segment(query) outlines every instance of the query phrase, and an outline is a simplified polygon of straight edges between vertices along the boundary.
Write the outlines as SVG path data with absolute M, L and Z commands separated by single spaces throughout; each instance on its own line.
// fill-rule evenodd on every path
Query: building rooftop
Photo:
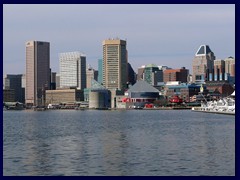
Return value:
M 106 88 L 98 82 L 96 80 L 92 79 L 91 80 L 91 90 L 97 90 L 104 89 L 105 91 Z
M 209 46 L 210 45 L 201 45 L 195 55 L 198 56 L 202 56 L 206 55 L 211 52 L 212 52 Z
M 127 92 L 129 93 L 130 92 L 159 92 L 159 90 L 155 88 L 145 81 L 141 80 L 137 81 L 133 86 L 131 86 Z
M 145 67 L 148 68 L 157 67 L 158 69 L 158 66 L 154 64 L 149 64 Z

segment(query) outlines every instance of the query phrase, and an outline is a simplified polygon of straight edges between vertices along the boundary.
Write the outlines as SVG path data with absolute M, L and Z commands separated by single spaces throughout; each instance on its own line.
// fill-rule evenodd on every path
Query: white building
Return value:
M 60 64 L 60 88 L 64 88 L 75 87 L 79 89 L 83 89 L 86 88 L 86 56 L 83 54 L 79 52 L 67 52 L 65 53 L 61 53 L 59 54 Z

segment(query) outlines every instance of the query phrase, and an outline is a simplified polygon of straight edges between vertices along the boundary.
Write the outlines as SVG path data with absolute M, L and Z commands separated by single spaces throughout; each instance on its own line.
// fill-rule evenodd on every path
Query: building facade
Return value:
M 220 81 L 225 80 L 225 61 L 221 59 L 217 59 L 215 60 L 214 61 L 214 81 Z M 209 81 L 213 80 L 211 79 L 213 78 L 209 77 Z
M 103 46 L 103 85 L 108 89 L 120 89 L 118 90 L 126 89 L 128 76 L 128 72 L 127 65 L 128 61 L 127 60 L 127 56 L 126 41 L 118 39 L 107 39 L 109 40 L 104 40 L 102 44 Z
M 103 82 L 103 60 L 102 59 L 98 59 L 98 81 L 101 85 Z
M 231 83 L 235 83 L 235 59 L 233 57 L 229 57 L 225 59 L 225 80 L 227 80 L 231 82 Z
M 133 69 L 130 63 L 128 63 L 128 85 L 132 85 L 136 83 L 136 74 Z
M 50 104 L 66 104 L 71 103 L 73 104 L 84 100 L 83 92 L 82 90 L 72 89 L 59 89 L 57 90 L 46 90 L 46 99 L 45 104 L 46 106 Z
M 195 84 L 190 84 L 182 83 L 178 82 L 177 84 L 173 83 L 166 84 L 164 92 L 164 95 L 169 99 L 174 96 L 178 96 L 179 98 L 183 99 L 184 102 L 189 102 L 191 101 L 191 97 L 195 96 L 193 95 L 198 95 L 199 91 L 200 93 L 200 87 L 202 86 Z
M 180 68 L 182 69 L 166 69 L 163 73 L 164 81 L 165 83 L 171 81 L 179 81 L 183 83 L 189 82 L 188 81 L 189 70 L 184 67 Z
M 158 82 L 163 82 L 163 71 L 158 69 L 160 68 L 159 67 L 153 64 L 150 64 L 146 66 L 144 70 L 144 81 L 148 82 L 150 85 L 155 86 L 156 86 Z
M 65 88 L 74 87 L 80 89 L 84 90 L 82 89 L 86 88 L 86 56 L 83 54 L 79 52 L 68 52 L 64 53 L 60 53 L 59 55 L 60 63 L 60 88 Z
M 14 90 L 14 101 L 17 102 L 25 103 L 25 89 L 22 84 L 22 80 L 23 76 L 22 74 L 16 75 L 8 74 L 6 75 L 5 75 L 3 80 L 4 88 L 5 89 L 9 90 L 10 89 Z
M 97 80 L 98 76 L 98 71 L 94 70 L 90 65 L 86 70 L 86 88 L 91 88 L 91 83 L 92 79 Z
M 50 43 L 48 42 L 36 41 L 29 41 L 27 42 L 26 43 L 26 102 L 24 102 L 28 105 L 42 105 L 44 104 L 45 96 L 45 90 L 50 88 Z
M 144 71 L 146 66 L 144 65 L 142 65 L 142 66 L 138 68 L 137 76 L 137 80 L 143 80 L 144 78 Z
M 193 82 L 199 84 L 204 84 L 207 79 L 207 74 L 211 75 L 212 73 L 213 75 L 213 66 L 215 58 L 215 57 L 214 53 L 213 53 L 208 45 L 201 45 L 195 55 L 194 60 L 193 58 L 193 63 L 192 68 L 193 66 L 193 72 L 192 76 L 193 78 Z

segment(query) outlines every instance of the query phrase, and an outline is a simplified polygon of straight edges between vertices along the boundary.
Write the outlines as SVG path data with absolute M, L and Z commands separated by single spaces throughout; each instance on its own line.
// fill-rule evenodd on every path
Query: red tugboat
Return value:
M 183 99 L 178 97 L 177 95 L 173 96 L 172 96 L 169 101 L 171 103 L 174 105 L 178 105 L 183 103 Z

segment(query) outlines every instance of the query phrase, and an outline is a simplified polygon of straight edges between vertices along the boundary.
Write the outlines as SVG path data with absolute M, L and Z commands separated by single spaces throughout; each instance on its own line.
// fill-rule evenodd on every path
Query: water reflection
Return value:
M 8 112 L 4 113 L 4 134 L 3 169 L 4 175 L 111 175 L 115 176 L 126 175 L 159 175 L 163 176 L 186 175 L 235 175 L 235 133 L 234 118 L 229 116 L 200 114 L 187 111 L 50 111 L 46 112 Z

